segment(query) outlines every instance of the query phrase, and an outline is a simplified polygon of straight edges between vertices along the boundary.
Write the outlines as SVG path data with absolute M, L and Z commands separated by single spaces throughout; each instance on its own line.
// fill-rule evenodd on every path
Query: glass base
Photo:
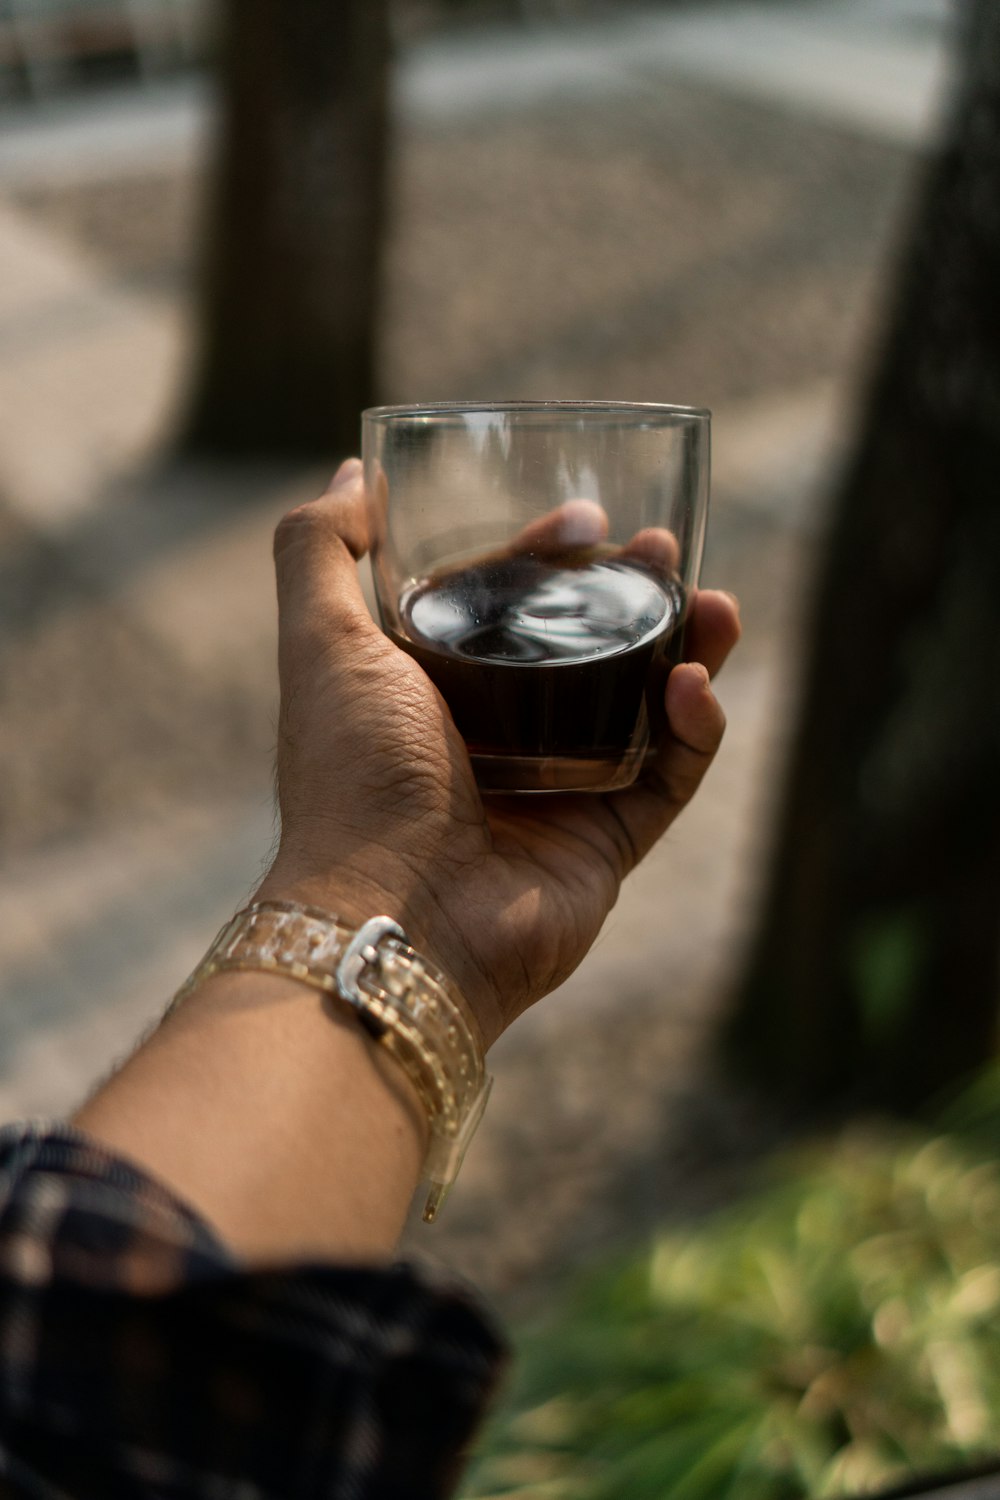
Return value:
M 599 793 L 623 789 L 631 785 L 639 776 L 645 759 L 645 747 L 635 747 L 615 756 L 597 757 L 531 757 L 469 754 L 479 789 L 485 793 L 524 794 L 568 793 L 573 792 Z

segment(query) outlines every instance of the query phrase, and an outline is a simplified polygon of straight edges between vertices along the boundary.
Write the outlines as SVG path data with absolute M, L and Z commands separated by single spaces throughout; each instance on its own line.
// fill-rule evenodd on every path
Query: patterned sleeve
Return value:
M 0 1129 L 0 1494 L 52 1500 L 135 1500 L 139 1497 L 197 1497 L 202 1500 L 435 1500 L 454 1493 L 464 1450 L 504 1363 L 503 1344 L 470 1299 L 454 1289 L 437 1289 L 412 1268 L 373 1269 L 310 1265 L 255 1271 L 244 1270 L 203 1221 L 152 1179 L 70 1127 L 20 1126 Z

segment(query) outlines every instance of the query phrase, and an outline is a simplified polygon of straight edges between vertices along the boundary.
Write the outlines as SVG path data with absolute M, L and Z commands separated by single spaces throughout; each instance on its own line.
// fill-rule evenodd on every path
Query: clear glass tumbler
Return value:
M 698 578 L 706 522 L 709 485 L 710 416 L 707 411 L 653 404 L 512 401 L 373 408 L 363 413 L 363 453 L 376 595 L 384 631 L 426 671 L 444 698 L 467 745 L 480 788 L 498 792 L 604 792 L 635 781 L 664 728 L 665 677 L 681 656 L 689 598 Z

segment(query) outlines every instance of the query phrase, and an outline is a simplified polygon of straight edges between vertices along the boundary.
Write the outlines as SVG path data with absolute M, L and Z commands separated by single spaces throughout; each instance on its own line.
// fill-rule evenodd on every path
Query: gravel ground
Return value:
M 384 334 L 385 396 L 391 400 L 526 394 L 668 400 L 722 409 L 744 398 L 797 389 L 830 376 L 846 384 L 863 353 L 888 250 L 910 180 L 910 161 L 900 150 L 802 121 L 699 89 L 674 84 L 580 110 L 562 107 L 447 129 L 412 131 L 398 143 Z M 89 589 L 73 625 L 61 603 L 78 570 L 74 557 L 24 535 L 6 540 L 5 640 L 0 668 L 0 779 L 17 793 L 4 799 L 3 832 L 20 849 L 70 834 L 80 823 L 141 812 L 145 800 L 182 795 L 189 778 L 254 772 L 265 746 L 248 727 L 270 709 L 271 660 L 247 659 L 230 682 L 192 682 L 188 662 L 170 661 Z M 16 203 L 103 267 L 109 279 L 177 299 L 191 281 L 200 181 L 187 170 L 17 190 Z M 716 516 L 705 573 L 745 592 L 748 630 L 765 629 L 772 596 L 745 536 L 734 546 Z M 110 680 L 116 688 L 106 712 L 91 713 Z M 196 761 L 190 752 L 195 724 L 201 743 Z
M 711 407 L 846 370 L 862 344 L 882 247 L 898 219 L 909 166 L 901 151 L 804 122 L 771 110 L 672 82 L 585 112 L 561 106 L 517 120 L 486 120 L 455 135 L 428 132 L 401 143 L 385 340 L 388 394 L 395 398 L 494 395 L 508 390 L 663 400 Z
M 864 346 L 889 243 L 902 218 L 913 160 L 902 149 L 692 85 L 656 83 L 623 98 L 463 122 L 462 128 L 410 128 L 395 144 L 395 182 L 382 345 L 386 400 L 486 398 L 508 391 L 675 401 L 712 407 L 849 369 Z M 189 169 L 17 189 L 13 200 L 106 268 L 109 278 L 153 291 L 182 293 L 189 283 L 203 184 Z

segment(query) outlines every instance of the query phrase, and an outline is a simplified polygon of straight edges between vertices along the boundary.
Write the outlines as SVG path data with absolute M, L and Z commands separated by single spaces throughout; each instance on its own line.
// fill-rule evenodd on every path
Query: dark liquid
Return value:
M 570 785 L 605 787 L 614 768 L 632 756 L 627 781 L 637 774 L 649 737 L 658 738 L 663 719 L 663 692 L 667 672 L 680 656 L 684 608 L 681 589 L 639 565 L 615 559 L 581 563 L 515 555 L 440 573 L 412 587 L 400 600 L 401 632 L 391 631 L 394 640 L 418 662 L 443 695 L 470 750 L 481 784 L 528 790 Z M 576 782 L 550 770 L 554 760 L 579 764 Z

